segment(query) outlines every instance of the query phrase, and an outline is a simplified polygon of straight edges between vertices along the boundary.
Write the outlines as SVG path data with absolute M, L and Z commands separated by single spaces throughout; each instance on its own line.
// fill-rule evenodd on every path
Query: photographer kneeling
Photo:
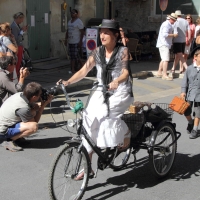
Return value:
M 24 82 L 25 78 L 29 75 L 29 72 L 27 68 L 22 68 L 20 69 L 20 73 L 19 82 L 16 84 L 12 81 L 10 76 L 12 74 L 16 64 L 14 61 L 13 57 L 9 56 L 2 56 L 4 57 L 0 57 L 0 107 L 6 99 L 10 97 L 11 95 L 22 91 L 22 89 Z
M 14 142 L 17 140 L 25 140 L 24 138 L 36 132 L 38 128 L 38 123 L 44 109 L 46 105 L 50 103 L 54 96 L 49 95 L 46 101 L 41 100 L 42 89 L 41 85 L 35 82 L 30 82 L 32 83 L 27 84 L 23 91 L 13 95 L 5 101 L 0 109 L 0 135 L 7 139 L 7 141 L 2 142 L 2 146 L 11 151 L 19 151 L 23 149 Z M 37 103 L 40 99 L 42 103 Z

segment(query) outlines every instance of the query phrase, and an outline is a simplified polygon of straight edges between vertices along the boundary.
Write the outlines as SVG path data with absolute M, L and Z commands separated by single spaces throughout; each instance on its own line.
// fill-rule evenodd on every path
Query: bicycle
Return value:
M 74 124 L 69 126 L 78 125 L 77 136 L 65 141 L 63 145 L 59 149 L 55 156 L 50 169 L 48 186 L 51 199 L 56 200 L 66 199 L 71 200 L 80 200 L 83 196 L 87 187 L 89 179 L 97 176 L 98 169 L 103 170 L 109 166 L 113 169 L 116 170 L 122 169 L 127 163 L 131 153 L 133 154 L 136 160 L 136 153 L 141 149 L 147 149 L 150 157 L 150 163 L 155 175 L 159 177 L 165 177 L 170 171 L 174 162 L 177 146 L 177 141 L 181 134 L 175 131 L 175 124 L 172 123 L 172 113 L 168 114 L 166 119 L 162 119 L 157 122 L 148 122 L 150 110 L 154 109 L 155 104 L 147 106 L 143 107 L 138 114 L 124 114 L 122 118 L 127 124 L 131 132 L 131 140 L 130 147 L 122 151 L 119 147 L 101 149 L 95 144 L 87 133 L 82 124 L 84 119 L 80 118 L 73 121 Z M 88 153 L 82 143 L 81 136 L 82 134 L 91 146 L 93 150 L 98 156 L 97 165 L 98 167 L 93 176 L 90 174 L 91 170 L 91 164 Z M 81 114 L 83 110 L 83 106 L 80 106 L 80 100 L 77 107 L 76 105 L 74 109 L 70 104 L 69 97 L 64 85 L 60 84 L 61 87 L 66 99 L 67 105 L 77 113 Z M 75 178 L 83 168 L 84 172 L 84 176 L 82 180 L 75 180 Z M 160 153 L 162 156 L 161 165 L 156 152 Z M 103 87 L 103 90 L 107 90 L 105 86 L 99 85 L 96 84 L 94 87 Z M 158 142 L 156 142 L 160 136 L 165 136 Z M 149 138 L 149 143 L 145 142 L 147 138 Z M 138 122 L 132 125 L 133 121 Z M 168 142 L 170 137 L 170 142 Z

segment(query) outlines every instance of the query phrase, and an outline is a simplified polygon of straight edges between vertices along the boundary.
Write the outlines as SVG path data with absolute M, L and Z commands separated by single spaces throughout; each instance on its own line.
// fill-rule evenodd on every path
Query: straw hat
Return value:
M 177 19 L 177 15 L 175 13 L 171 13 L 171 15 L 167 15 L 167 17 L 176 21 Z
M 176 10 L 175 13 L 178 17 L 179 16 L 183 15 L 180 10 Z

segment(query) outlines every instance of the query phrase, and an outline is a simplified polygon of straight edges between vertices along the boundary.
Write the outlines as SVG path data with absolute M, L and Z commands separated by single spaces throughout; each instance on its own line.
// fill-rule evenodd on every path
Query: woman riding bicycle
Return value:
M 127 126 L 121 117 L 125 111 L 133 101 L 132 84 L 132 78 L 129 63 L 129 53 L 128 48 L 117 43 L 121 38 L 119 28 L 119 23 L 113 20 L 103 19 L 101 25 L 99 26 L 100 38 L 102 46 L 98 47 L 92 52 L 84 66 L 68 80 L 61 82 L 66 86 L 79 81 L 84 78 L 95 65 L 97 69 L 97 77 L 99 85 L 104 85 L 109 87 L 108 92 L 103 89 L 96 89 L 91 97 L 88 105 L 83 112 L 83 124 L 87 132 L 97 145 L 99 148 L 114 147 L 118 146 L 124 149 L 128 147 L 130 143 L 130 132 Z M 92 157 L 92 149 L 85 139 L 83 137 L 83 143 L 89 154 L 91 160 Z M 76 177 L 77 181 L 83 177 L 84 173 L 82 173 Z

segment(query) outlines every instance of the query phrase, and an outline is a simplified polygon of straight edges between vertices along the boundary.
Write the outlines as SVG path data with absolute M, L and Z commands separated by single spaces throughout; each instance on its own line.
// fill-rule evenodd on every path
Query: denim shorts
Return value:
M 5 138 L 11 138 L 19 134 L 20 134 L 20 123 L 18 123 L 14 125 L 10 127 L 9 127 L 5 135 Z

